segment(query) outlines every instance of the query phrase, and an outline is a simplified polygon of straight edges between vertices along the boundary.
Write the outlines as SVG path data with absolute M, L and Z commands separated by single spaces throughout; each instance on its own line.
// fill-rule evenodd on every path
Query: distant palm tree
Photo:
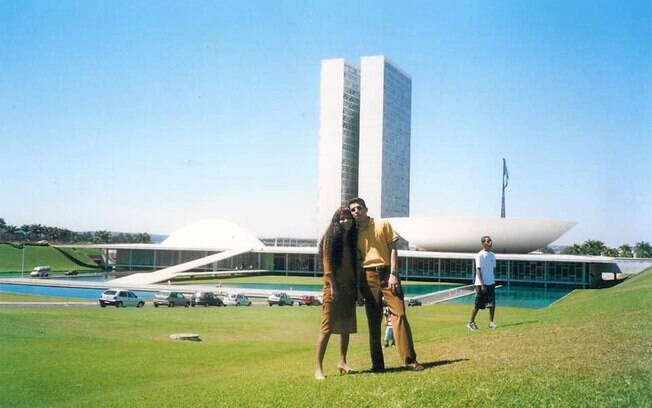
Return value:
M 582 253 L 585 255 L 601 255 L 603 251 L 607 248 L 603 242 L 598 240 L 586 240 L 582 246 Z
M 633 257 L 633 254 L 632 249 L 629 245 L 625 244 L 622 244 L 618 249 L 619 255 L 617 256 L 621 257 L 625 257 L 629 258 Z
M 608 247 L 602 251 L 601 255 L 611 257 L 618 257 L 619 255 L 618 249 Z
M 636 255 L 636 257 L 641 258 L 652 258 L 652 247 L 649 242 L 642 241 L 635 243 L 634 251 Z
M 577 244 L 573 244 L 573 245 L 567 247 L 563 250 L 563 254 L 574 255 L 581 255 L 582 253 L 582 248 L 581 246 Z
M 95 232 L 93 242 L 96 243 L 110 243 L 112 240 L 112 234 L 109 232 L 104 230 L 100 230 Z

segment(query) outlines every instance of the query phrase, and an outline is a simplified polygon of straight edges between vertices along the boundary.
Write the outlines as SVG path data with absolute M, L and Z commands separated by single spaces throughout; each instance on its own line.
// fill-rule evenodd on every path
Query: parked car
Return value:
M 218 297 L 212 292 L 200 292 L 193 293 L 191 300 L 191 306 L 201 305 L 206 306 L 212 305 L 215 306 L 225 306 L 222 300 Z
M 409 307 L 414 306 L 422 306 L 422 302 L 420 300 L 416 299 L 409 299 L 407 303 L 408 308 Z
M 169 291 L 162 291 L 155 294 L 153 301 L 154 307 L 162 306 L 166 306 L 171 307 L 180 306 L 189 307 L 190 302 L 183 294 L 179 292 Z
M 303 296 L 299 298 L 298 303 L 299 306 L 305 305 L 310 306 L 320 306 L 322 303 L 319 299 L 313 296 Z
M 122 289 L 109 289 L 104 291 L 98 300 L 101 307 L 105 307 L 108 305 L 119 307 L 135 306 L 139 308 L 144 306 L 145 302 L 142 298 L 139 298 L 136 294 L 131 291 L 126 290 Z
M 271 306 L 275 304 L 281 306 L 287 305 L 292 306 L 294 302 L 289 297 L 285 292 L 273 292 L 268 298 L 268 302 L 269 306 Z
M 68 271 L 63 275 L 68 276 L 75 276 L 79 274 L 80 273 L 76 270 L 70 270 L 72 271 Z
M 31 277 L 48 277 L 51 270 L 50 266 L 38 266 L 34 268 L 30 274 Z
M 238 293 L 229 293 L 224 300 L 224 301 L 225 306 L 250 306 L 252 303 L 250 299 L 246 296 Z

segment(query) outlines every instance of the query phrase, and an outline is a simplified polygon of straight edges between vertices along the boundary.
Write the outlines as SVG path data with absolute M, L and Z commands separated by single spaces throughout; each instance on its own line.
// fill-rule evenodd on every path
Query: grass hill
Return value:
M 539 310 L 498 307 L 497 330 L 486 329 L 487 313 L 480 313 L 478 332 L 469 332 L 465 326 L 470 311 L 467 305 L 445 304 L 412 308 L 408 312 L 420 361 L 428 367 L 421 374 L 403 370 L 395 349 L 385 349 L 387 372 L 381 375 L 364 372 L 342 376 L 336 375 L 338 336 L 333 336 L 325 359 L 326 380 L 318 383 L 312 377 L 320 308 L 311 307 L 189 308 L 100 309 L 76 308 L 0 308 L 0 385 L 0 406 L 68 406 L 153 406 L 335 407 L 534 406 L 583 406 L 644 407 L 652 405 L 652 269 L 617 286 L 600 290 L 578 290 L 553 306 Z M 359 369 L 369 368 L 366 322 L 363 309 L 358 307 L 358 334 L 352 336 L 349 363 Z M 169 340 L 170 333 L 199 333 L 203 342 L 182 342 Z
M 59 249 L 46 245 L 25 245 L 24 260 L 24 272 L 30 272 L 35 266 L 46 265 L 51 267 L 54 272 L 61 272 L 75 270 L 82 271 L 93 270 L 97 268 L 96 263 L 90 258 L 85 250 L 79 249 Z M 23 249 L 7 244 L 0 244 L 0 273 L 21 273 L 21 265 L 23 254 Z M 61 252 L 64 251 L 68 256 Z

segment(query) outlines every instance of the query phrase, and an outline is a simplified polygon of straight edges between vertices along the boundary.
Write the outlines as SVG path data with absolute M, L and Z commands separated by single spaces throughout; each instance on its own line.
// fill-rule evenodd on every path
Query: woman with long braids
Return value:
M 319 244 L 319 252 L 324 272 L 323 302 L 320 332 L 317 342 L 317 357 L 315 375 L 315 379 L 320 380 L 325 379 L 322 364 L 327 345 L 331 334 L 339 334 L 341 338 L 340 349 L 340 359 L 337 368 L 341 374 L 346 374 L 354 371 L 347 363 L 346 359 L 349 341 L 349 335 L 357 331 L 355 304 L 357 297 L 356 274 L 356 265 L 357 231 L 350 209 L 343 207 L 336 210 L 328 227 Z

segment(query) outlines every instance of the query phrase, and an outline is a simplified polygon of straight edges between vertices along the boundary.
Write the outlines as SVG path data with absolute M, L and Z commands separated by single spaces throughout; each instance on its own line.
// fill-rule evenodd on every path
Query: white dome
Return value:
M 480 238 L 484 235 L 491 235 L 493 242 L 493 251 L 497 253 L 527 253 L 544 247 L 554 241 L 576 224 L 576 222 L 547 219 L 515 218 L 480 217 L 402 217 L 400 218 L 387 218 L 396 231 L 400 235 L 413 246 L 430 251 L 457 252 L 476 252 L 481 249 Z
M 243 228 L 229 221 L 217 219 L 208 219 L 195 222 L 185 226 L 175 232 L 162 242 L 162 246 L 178 247 L 216 249 L 230 249 L 247 247 L 250 248 L 259 248 L 264 246 L 263 243 Z

